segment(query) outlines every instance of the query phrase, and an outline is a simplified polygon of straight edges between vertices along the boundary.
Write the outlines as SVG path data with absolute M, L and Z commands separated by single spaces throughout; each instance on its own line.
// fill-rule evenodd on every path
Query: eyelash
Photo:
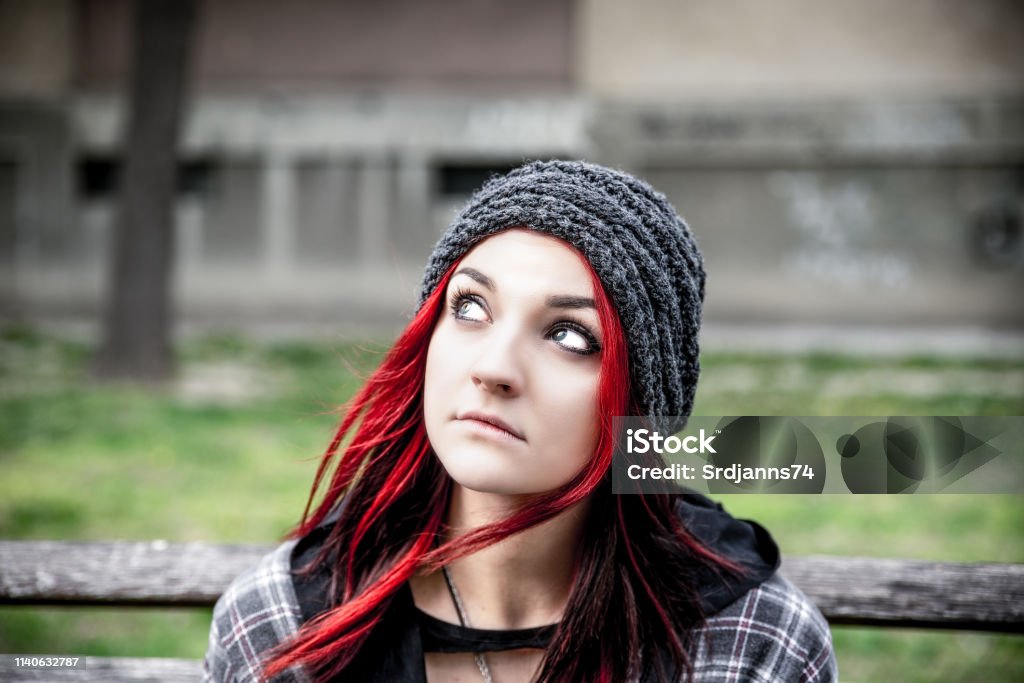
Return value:
M 596 338 L 585 325 L 571 318 L 567 318 L 560 321 L 553 326 L 549 332 L 550 334 L 559 329 L 564 328 L 569 329 L 581 335 L 587 342 L 590 350 L 584 351 L 577 350 L 567 347 L 562 346 L 567 350 L 578 355 L 588 356 L 599 352 L 602 348 Z
M 469 300 L 486 309 L 480 297 L 472 292 L 459 286 L 453 293 L 449 302 L 449 307 L 453 315 L 456 319 L 460 319 L 459 310 L 463 302 Z
M 562 328 L 568 329 L 580 335 L 588 342 L 590 349 L 586 351 L 576 350 L 560 344 L 563 349 L 574 354 L 585 356 L 595 354 L 601 350 L 601 346 L 596 337 L 584 323 L 571 317 L 567 317 L 554 324 L 548 331 L 549 335 Z M 453 316 L 457 319 L 462 319 L 459 313 L 462 303 L 467 300 L 471 301 L 486 309 L 481 298 L 474 293 L 459 286 L 453 293 L 449 301 L 449 307 Z

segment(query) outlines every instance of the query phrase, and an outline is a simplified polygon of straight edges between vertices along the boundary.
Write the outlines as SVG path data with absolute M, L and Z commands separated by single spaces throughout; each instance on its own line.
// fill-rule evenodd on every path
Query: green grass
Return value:
M 0 332 L 0 537 L 24 539 L 120 539 L 272 543 L 294 524 L 305 502 L 317 457 L 329 440 L 341 406 L 379 359 L 383 344 L 254 343 L 227 334 L 192 343 L 181 350 L 181 381 L 161 391 L 91 383 L 87 371 L 91 350 L 84 345 L 43 336 L 23 327 Z M 696 414 L 827 415 L 1023 414 L 1024 361 L 928 358 L 866 359 L 834 355 L 714 354 L 706 354 Z M 1024 562 L 1024 507 L 1019 496 L 722 496 L 736 515 L 757 519 L 773 532 L 786 554 L 868 555 L 943 560 Z M 205 649 L 209 610 L 32 609 L 0 607 L 0 652 L 200 657 Z M 836 628 L 835 639 L 844 681 L 1009 681 L 1024 680 L 1024 638 L 980 634 Z

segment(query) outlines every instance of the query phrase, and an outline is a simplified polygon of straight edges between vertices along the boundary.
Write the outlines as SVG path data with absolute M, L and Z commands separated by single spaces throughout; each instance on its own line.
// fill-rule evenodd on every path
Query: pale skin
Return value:
M 592 281 L 581 257 L 562 241 L 527 230 L 507 230 L 479 244 L 463 259 L 446 292 L 449 305 L 435 329 L 428 354 L 424 398 L 424 419 L 433 448 L 454 482 L 446 522 L 453 536 L 508 516 L 532 496 L 568 483 L 592 457 L 597 439 L 597 390 L 599 377 L 601 327 L 593 302 Z M 548 625 L 561 620 L 571 589 L 575 564 L 589 500 L 582 502 L 545 523 L 455 562 L 448 569 L 462 596 L 472 627 L 506 630 Z M 460 621 L 441 572 L 417 575 L 410 582 L 416 605 L 424 612 L 453 624 Z M 532 681 L 544 654 L 538 648 L 486 653 L 486 662 L 496 682 Z M 428 681 L 479 682 L 483 679 L 472 654 L 425 654 Z M 488 424 L 496 419 L 508 430 Z

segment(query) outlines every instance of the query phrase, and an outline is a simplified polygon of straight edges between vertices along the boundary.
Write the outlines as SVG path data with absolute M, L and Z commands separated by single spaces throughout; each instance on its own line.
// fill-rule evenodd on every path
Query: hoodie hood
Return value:
M 722 576 L 710 569 L 704 568 L 698 574 L 697 589 L 705 616 L 710 617 L 723 609 L 749 591 L 768 580 L 779 567 L 781 560 L 779 549 L 769 532 L 756 522 L 737 519 L 725 511 L 722 505 L 701 494 L 687 493 L 679 497 L 677 511 L 685 528 L 717 555 L 740 566 L 743 571 L 739 577 Z
M 697 574 L 697 590 L 705 617 L 713 616 L 746 593 L 769 579 L 779 567 L 781 561 L 779 549 L 769 532 L 756 522 L 734 518 L 720 504 L 701 494 L 685 493 L 678 498 L 676 509 L 681 521 L 686 529 L 717 555 L 738 565 L 743 570 L 739 576 L 723 575 L 703 566 Z M 301 580 L 296 577 L 295 586 L 302 610 L 303 622 L 328 609 L 328 569 L 324 567 L 312 576 Z M 292 573 L 315 558 L 341 512 L 341 505 L 311 533 L 299 541 L 292 553 Z

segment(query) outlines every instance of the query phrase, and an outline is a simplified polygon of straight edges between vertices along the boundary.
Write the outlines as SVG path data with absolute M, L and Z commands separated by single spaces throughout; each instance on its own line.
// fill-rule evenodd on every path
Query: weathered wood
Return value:
M 150 606 L 211 606 L 234 577 L 253 564 L 271 548 L 263 546 L 240 546 L 197 543 L 174 544 L 163 541 L 130 542 L 0 541 L 0 604 Z
M 0 541 L 0 604 L 187 606 L 210 606 L 232 579 L 271 548 L 263 546 L 233 546 L 196 543 L 174 544 L 159 541 L 140 543 L 117 542 L 103 543 L 31 541 Z M 812 599 L 833 624 L 962 629 L 1024 633 L 1024 565 L 985 563 L 946 563 L 909 560 L 839 557 L 787 558 L 782 572 Z
M 194 683 L 201 679 L 202 662 L 198 660 L 190 660 L 155 658 L 138 658 L 86 657 L 86 669 L 62 670 L 35 670 L 15 667 L 12 657 L 0 656 L 0 681 L 71 681 L 92 683 L 149 682 L 158 683 Z
M 814 556 L 793 558 L 784 561 L 782 573 L 803 591 L 834 625 L 867 625 L 975 630 L 1021 633 L 1024 629 L 1024 565 L 995 563 L 954 563 L 872 558 Z

